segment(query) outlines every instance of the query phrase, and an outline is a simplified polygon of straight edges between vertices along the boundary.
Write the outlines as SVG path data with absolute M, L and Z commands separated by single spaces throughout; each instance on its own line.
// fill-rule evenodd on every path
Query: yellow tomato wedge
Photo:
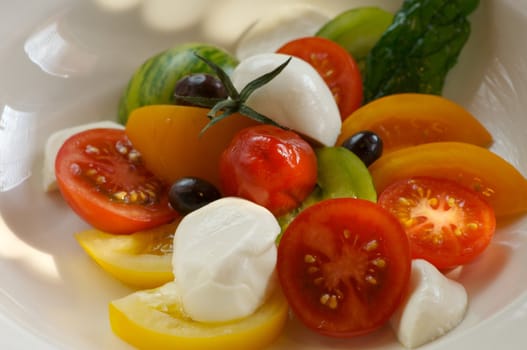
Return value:
M 492 143 L 492 136 L 484 126 L 466 109 L 452 101 L 440 96 L 415 93 L 402 93 L 382 97 L 363 106 L 351 114 L 343 123 L 341 133 L 337 141 L 338 145 L 357 132 L 365 130 L 373 131 L 380 136 L 383 141 L 383 149 L 385 153 L 401 148 L 430 142 L 449 141 L 464 142 L 486 147 Z
M 76 239 L 89 256 L 108 273 L 127 285 L 138 288 L 154 288 L 174 279 L 172 268 L 172 241 L 179 219 L 175 222 L 157 227 L 157 228 L 128 235 L 115 235 L 94 229 L 81 232 L 75 235 Z
M 288 304 L 280 289 L 276 287 L 276 292 L 254 313 L 246 318 L 224 323 L 207 323 L 194 321 L 185 316 L 177 294 L 174 290 L 175 284 L 171 282 L 153 290 L 138 291 L 120 299 L 112 301 L 109 306 L 109 315 L 111 327 L 115 334 L 138 349 L 153 350 L 228 350 L 253 350 L 262 349 L 270 345 L 281 334 L 288 315 Z
M 202 134 L 203 128 L 211 121 L 207 116 L 209 109 L 196 107 L 176 105 L 151 105 L 136 109 L 131 113 L 126 126 L 126 133 L 136 149 L 140 152 L 146 167 L 156 175 L 168 183 L 172 183 L 182 177 L 191 176 L 202 178 L 218 186 L 219 182 L 219 159 L 221 154 L 236 133 L 243 128 L 258 124 L 253 120 L 237 113 L 219 122 Z
M 369 167 L 376 188 L 379 194 L 390 184 L 396 181 L 415 176 L 428 176 L 452 179 L 478 192 L 486 198 L 493 208 L 497 217 L 521 213 L 527 211 L 527 180 L 515 167 L 493 152 L 485 148 L 466 143 L 454 142 L 435 142 L 401 149 L 382 156 Z

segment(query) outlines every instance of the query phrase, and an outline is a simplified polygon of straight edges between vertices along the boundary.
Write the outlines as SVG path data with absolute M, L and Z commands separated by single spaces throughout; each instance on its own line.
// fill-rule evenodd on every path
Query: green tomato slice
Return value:
M 323 147 L 316 150 L 318 166 L 317 185 L 313 192 L 306 198 L 298 208 L 278 218 L 283 233 L 287 227 L 296 217 L 299 213 L 308 207 L 325 199 L 336 198 L 344 198 L 348 197 L 368 200 L 373 202 L 377 202 L 377 193 L 372 178 L 368 169 L 361 159 L 352 152 L 343 147 L 334 146 L 336 147 Z
M 216 75 L 213 69 L 195 55 L 198 54 L 213 62 L 230 74 L 238 63 L 237 59 L 228 52 L 213 45 L 192 42 L 178 45 L 148 58 L 133 74 L 127 86 L 122 95 L 119 103 L 118 120 L 121 124 L 125 125 L 131 112 L 135 109 L 145 105 L 166 104 L 173 104 L 173 94 L 175 86 L 180 79 L 189 74 L 196 73 L 205 73 Z
M 337 43 L 344 47 L 353 57 L 359 63 L 364 60 L 367 55 L 392 22 L 394 15 L 391 13 L 378 7 L 368 6 L 350 9 L 338 15 L 330 21 L 325 24 L 316 34 L 316 36 L 324 37 Z
M 373 181 L 368 169 L 358 156 L 344 147 L 326 147 L 316 150 L 319 170 L 318 175 L 318 185 L 321 189 L 322 195 L 325 199 L 333 198 L 350 197 L 364 199 L 374 202 L 377 202 L 377 194 L 374 186 Z

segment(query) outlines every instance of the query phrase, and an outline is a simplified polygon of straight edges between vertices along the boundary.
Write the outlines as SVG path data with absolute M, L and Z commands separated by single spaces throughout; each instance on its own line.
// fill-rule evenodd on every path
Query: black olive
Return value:
M 189 105 L 191 104 L 180 97 L 195 97 L 218 98 L 227 98 L 228 94 L 224 86 L 220 80 L 212 75 L 200 73 L 196 73 L 185 76 L 176 83 L 173 96 L 174 103 L 180 105 Z
M 205 180 L 193 177 L 185 177 L 176 181 L 171 187 L 169 191 L 169 202 L 172 208 L 184 215 L 189 213 L 221 197 L 219 190 L 212 184 Z
M 358 156 L 362 160 L 366 166 L 370 165 L 382 155 L 383 147 L 383 143 L 381 138 L 375 133 L 371 131 L 360 131 L 350 137 L 343 142 L 342 146 L 348 149 Z

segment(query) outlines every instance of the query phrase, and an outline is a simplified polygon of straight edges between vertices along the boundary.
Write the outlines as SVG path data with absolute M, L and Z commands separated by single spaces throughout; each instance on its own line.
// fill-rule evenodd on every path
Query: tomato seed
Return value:
M 101 185 L 105 183 L 106 183 L 106 177 L 101 175 L 96 177 L 96 183 L 97 185 Z
M 376 250 L 378 248 L 378 244 L 379 245 L 377 240 L 371 240 L 373 241 L 369 241 L 364 247 L 364 249 L 368 252 L 370 252 Z
M 397 200 L 403 205 L 406 206 L 410 206 L 413 202 L 407 198 L 403 197 L 401 197 Z
M 128 155 L 128 159 L 132 162 L 139 162 L 141 157 L 139 152 L 135 150 L 131 150 Z
M 96 147 L 91 145 L 87 145 L 85 149 L 85 153 L 90 154 L 99 154 L 100 152 L 100 150 Z
M 115 147 L 118 152 L 119 153 L 124 155 L 128 153 L 128 147 L 122 144 L 121 142 L 117 142 L 115 146 Z
M 316 258 L 312 255 L 308 254 L 304 256 L 304 262 L 308 263 L 312 263 L 316 262 Z
M 139 197 L 138 193 L 136 191 L 132 191 L 129 193 L 130 201 L 133 203 L 137 202 L 137 201 Z
M 401 217 L 401 221 L 404 227 L 407 228 L 411 227 L 414 223 L 416 221 L 412 218 L 402 219 Z
M 470 222 L 472 223 L 468 223 L 467 226 L 468 229 L 474 230 L 479 228 L 479 225 L 476 223 Z
M 330 298 L 329 303 L 328 305 L 330 309 L 336 309 L 338 306 L 338 301 L 336 296 L 334 295 L 333 294 Z
M 372 259 L 372 264 L 377 267 L 379 268 L 383 268 L 386 267 L 386 261 L 382 258 L 378 257 L 373 260 Z
M 327 294 L 323 294 L 320 298 L 320 303 L 324 305 L 329 307 L 331 309 L 336 309 L 338 306 L 338 297 L 335 295 L 330 295 L 326 293 Z
M 365 278 L 365 280 L 369 283 L 373 285 L 377 285 L 378 281 L 377 283 L 377 280 L 375 279 L 376 278 L 370 275 L 367 275 Z
M 79 164 L 75 163 L 72 163 L 70 166 L 70 170 L 72 174 L 76 175 L 80 175 L 82 171 L 82 170 Z
M 437 198 L 431 198 L 428 200 L 428 204 L 432 207 L 436 209 L 439 203 Z
M 127 193 L 123 191 L 119 191 L 121 192 L 114 193 L 113 196 L 116 199 L 123 202 L 125 201 L 127 197 Z

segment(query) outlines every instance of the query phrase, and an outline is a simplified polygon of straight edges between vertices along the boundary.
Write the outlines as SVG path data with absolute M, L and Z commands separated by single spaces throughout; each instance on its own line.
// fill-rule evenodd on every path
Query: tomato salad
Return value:
M 110 303 L 109 316 L 113 332 L 135 347 L 153 349 L 265 349 L 279 337 L 288 321 L 288 309 L 306 328 L 324 336 L 344 338 L 364 336 L 391 322 L 399 341 L 406 347 L 420 346 L 455 327 L 463 318 L 467 303 L 464 288 L 442 275 L 446 270 L 475 261 L 491 243 L 497 222 L 503 217 L 527 211 L 527 180 L 511 165 L 488 149 L 493 137 L 469 111 L 430 89 L 428 63 L 396 77 L 397 69 L 382 83 L 374 65 L 404 25 L 404 20 L 415 20 L 412 6 L 422 6 L 421 14 L 434 10 L 425 1 L 407 0 L 395 15 L 378 8 L 354 8 L 321 25 L 320 33 L 311 33 L 241 60 L 210 44 L 187 43 L 154 56 L 136 71 L 122 97 L 119 118 L 125 129 L 92 128 L 69 136 L 54 159 L 57 184 L 68 205 L 95 229 L 75 235 L 83 248 L 102 268 L 122 282 L 134 287 L 138 291 Z M 431 280 L 444 281 L 433 286 L 440 294 L 458 296 L 457 314 L 440 322 L 422 339 L 408 331 L 407 324 L 430 323 L 411 307 L 421 284 Z M 230 310 L 249 310 L 224 319 L 212 310 L 202 310 L 195 296 L 202 295 L 202 302 L 222 299 Z M 164 84 L 145 75 L 146 69 L 175 77 Z M 476 8 L 454 7 L 463 18 Z M 459 41 L 463 41 L 467 22 L 462 20 Z M 200 319 L 191 317 L 188 310 L 200 309 Z M 421 79 L 417 87 L 406 78 Z M 366 30 L 363 36 L 346 32 Z M 378 23 L 373 31 L 365 23 Z M 418 308 L 432 307 L 421 301 Z

